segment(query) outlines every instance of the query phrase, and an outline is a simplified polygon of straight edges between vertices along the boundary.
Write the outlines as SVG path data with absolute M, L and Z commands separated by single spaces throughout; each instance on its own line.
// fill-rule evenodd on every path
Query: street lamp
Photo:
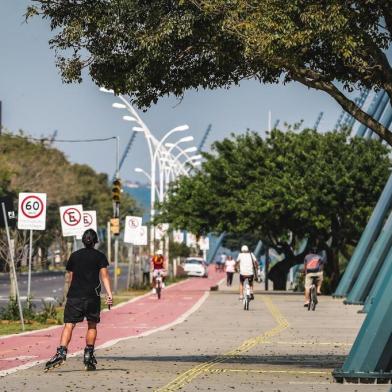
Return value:
M 126 109 L 126 106 L 124 104 L 118 103 L 113 103 L 112 106 L 113 108 L 120 109 Z

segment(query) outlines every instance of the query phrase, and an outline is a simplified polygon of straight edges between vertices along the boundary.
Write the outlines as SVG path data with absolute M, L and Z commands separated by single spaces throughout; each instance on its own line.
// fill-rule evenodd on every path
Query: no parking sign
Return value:
M 18 208 L 18 229 L 23 230 L 45 230 L 46 222 L 46 203 L 47 197 L 46 193 L 19 193 Z
M 69 206 L 64 206 L 60 207 L 60 215 L 61 221 L 62 233 L 64 237 L 71 236 L 77 236 L 83 232 L 84 228 L 83 213 L 83 209 L 82 205 L 73 205 Z
M 133 216 L 126 216 L 125 223 L 124 242 L 127 243 L 135 244 L 136 237 L 138 237 L 140 228 L 142 227 L 142 219 L 141 217 Z

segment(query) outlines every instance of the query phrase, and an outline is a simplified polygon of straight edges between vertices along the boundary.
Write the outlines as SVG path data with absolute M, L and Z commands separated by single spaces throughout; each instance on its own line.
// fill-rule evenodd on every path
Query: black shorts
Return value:
M 67 298 L 67 300 L 64 311 L 64 323 L 75 323 L 82 322 L 85 318 L 89 321 L 97 323 L 101 322 L 100 321 L 100 310 L 101 306 L 100 297 L 96 296 L 97 297 L 85 298 Z
M 249 275 L 251 276 L 245 275 L 241 275 L 240 273 L 240 283 L 244 283 L 244 280 L 247 279 L 248 279 L 250 285 L 254 284 L 253 283 L 254 275 Z

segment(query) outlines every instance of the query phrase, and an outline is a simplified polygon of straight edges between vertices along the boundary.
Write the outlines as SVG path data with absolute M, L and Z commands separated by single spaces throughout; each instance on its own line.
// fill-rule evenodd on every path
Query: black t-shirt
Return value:
M 72 281 L 68 292 L 67 297 L 72 298 L 82 298 L 95 297 L 100 295 L 101 286 L 99 276 L 100 269 L 108 266 L 108 262 L 106 256 L 101 252 L 93 248 L 83 248 L 72 253 L 66 266 L 66 271 L 72 271 L 73 273 Z

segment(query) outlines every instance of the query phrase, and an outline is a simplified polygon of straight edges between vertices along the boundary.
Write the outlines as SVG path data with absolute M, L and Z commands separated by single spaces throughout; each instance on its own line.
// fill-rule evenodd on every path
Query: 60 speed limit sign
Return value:
M 46 201 L 47 197 L 46 193 L 19 193 L 18 208 L 18 229 L 23 230 L 45 230 L 46 222 Z

